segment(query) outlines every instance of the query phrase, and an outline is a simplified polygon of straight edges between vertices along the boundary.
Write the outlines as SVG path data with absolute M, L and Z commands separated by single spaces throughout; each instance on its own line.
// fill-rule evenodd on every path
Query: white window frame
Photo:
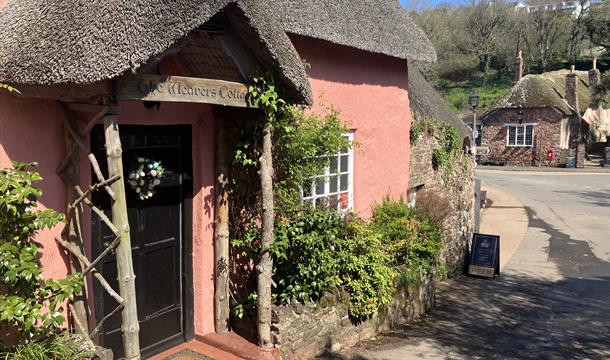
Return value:
M 333 196 L 338 196 L 337 209 L 331 209 L 346 212 L 352 210 L 354 203 L 354 188 L 353 184 L 354 172 L 354 153 L 353 149 L 354 135 L 352 132 L 343 134 L 349 141 L 347 152 L 340 151 L 339 153 L 323 157 L 337 157 L 337 172 L 330 174 L 330 164 L 325 167 L 323 174 L 314 176 L 306 180 L 311 181 L 309 196 L 304 196 L 303 188 L 301 190 L 301 199 L 303 203 L 309 203 L 314 207 L 318 206 L 318 201 L 322 199 L 329 198 Z M 330 176 L 338 176 L 337 191 L 332 193 L 330 190 Z M 345 173 L 341 171 L 341 156 L 348 156 L 348 169 Z M 324 194 L 317 194 L 317 180 L 324 178 Z M 348 200 L 348 204 L 346 208 L 341 209 L 341 195 L 347 193 Z M 347 175 L 347 190 L 341 190 L 341 175 Z
M 507 133 L 506 138 L 506 147 L 533 147 L 534 145 L 536 123 L 526 123 L 522 124 L 505 124 Z M 527 135 L 527 127 L 532 127 L 531 145 L 526 143 Z M 515 128 L 515 143 L 513 144 L 510 143 L 510 134 L 511 128 Z M 518 137 L 519 136 L 518 129 L 522 129 L 523 133 L 523 142 L 520 144 L 517 143 Z

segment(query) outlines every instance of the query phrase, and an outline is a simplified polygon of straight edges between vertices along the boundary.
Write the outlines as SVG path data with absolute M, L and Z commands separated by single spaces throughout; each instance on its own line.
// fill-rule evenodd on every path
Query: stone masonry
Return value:
M 426 313 L 434 307 L 435 297 L 436 274 L 430 273 L 422 278 L 420 283 L 406 286 L 398 292 L 390 305 L 381 309 L 369 320 L 359 323 L 355 323 L 348 317 L 349 294 L 340 289 L 325 294 L 318 302 L 302 304 L 296 301 L 288 305 L 274 306 L 272 312 L 272 329 L 275 346 L 280 349 L 283 359 L 309 359 L 328 352 L 333 352 L 373 337 L 382 332 L 390 330 L 409 322 Z
M 521 121 L 525 124 L 535 124 L 533 146 L 507 146 L 507 124 L 519 124 L 518 109 L 500 109 L 485 117 L 482 140 L 482 145 L 491 148 L 491 154 L 483 158 L 483 162 L 511 165 L 540 166 L 557 166 L 566 163 L 566 157 L 575 156 L 575 150 L 567 148 L 572 141 L 567 141 L 565 148 L 561 147 L 562 121 L 568 122 L 572 140 L 578 131 L 573 119 L 565 117 L 562 113 L 551 107 L 528 109 L 523 112 Z M 552 161 L 547 161 L 547 153 L 552 150 L 554 155 Z
M 410 163 L 410 182 L 409 199 L 417 206 L 417 194 L 426 191 L 434 192 L 445 197 L 450 210 L 442 222 L 442 229 L 443 245 L 439 261 L 445 266 L 449 276 L 461 273 L 467 256 L 475 225 L 474 204 L 475 197 L 474 190 L 474 169 L 472 156 L 464 154 L 458 154 L 449 167 L 435 170 L 432 163 L 433 150 L 440 146 L 435 137 L 424 133 L 412 146 L 412 153 Z

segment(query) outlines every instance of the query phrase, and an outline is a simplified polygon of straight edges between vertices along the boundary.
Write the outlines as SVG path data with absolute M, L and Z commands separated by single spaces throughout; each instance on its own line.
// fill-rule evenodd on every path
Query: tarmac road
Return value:
M 482 224 L 486 231 L 506 234 L 506 241 L 513 245 L 501 277 L 493 281 L 462 277 L 448 281 L 439 287 L 436 312 L 420 321 L 343 352 L 325 357 L 334 359 L 610 359 L 610 174 L 545 173 L 489 171 L 479 170 L 478 175 L 485 187 L 490 188 L 490 208 L 483 211 Z

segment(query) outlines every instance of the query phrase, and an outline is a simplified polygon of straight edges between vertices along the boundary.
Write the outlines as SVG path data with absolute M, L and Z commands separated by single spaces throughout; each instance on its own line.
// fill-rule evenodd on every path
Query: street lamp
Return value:
M 472 131 L 473 129 L 472 135 L 474 143 L 472 148 L 475 161 L 475 165 L 476 163 L 477 149 L 477 140 L 478 136 L 477 125 L 477 116 L 476 111 L 478 106 L 479 98 L 480 98 L 478 93 L 475 88 L 473 88 L 469 99 L 473 112 L 473 126 Z
M 520 125 L 523 123 L 523 116 L 524 114 L 522 109 L 519 109 L 517 113 L 517 118 Z

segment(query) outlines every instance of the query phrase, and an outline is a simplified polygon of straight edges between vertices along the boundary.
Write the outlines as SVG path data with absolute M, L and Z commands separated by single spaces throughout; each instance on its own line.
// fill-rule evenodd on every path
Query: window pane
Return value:
M 349 170 L 349 156 L 345 155 L 343 156 L 341 156 L 340 171 L 343 172 L 348 172 Z
M 315 207 L 319 209 L 328 209 L 328 199 L 326 198 L 319 198 L 316 200 L 316 204 Z
M 335 195 L 328 198 L 328 208 L 332 210 L 338 210 L 339 208 L 339 195 Z
M 329 173 L 332 174 L 334 174 L 338 172 L 338 158 L 336 157 L 334 157 L 331 159 Z
M 347 174 L 345 175 L 341 175 L 340 184 L 340 190 L 343 191 L 347 191 L 348 189 L 348 184 L 349 186 L 348 180 L 348 176 Z
M 529 125 L 527 127 L 526 125 L 526 130 L 525 145 L 532 146 L 533 144 L 533 126 Z
M 312 194 L 312 182 L 314 182 L 310 179 L 306 179 L 304 184 L 303 187 L 303 197 L 305 197 L 306 198 L 311 196 Z
M 519 145 L 523 145 L 524 143 L 524 127 L 520 126 L 518 127 L 517 128 L 517 137 L 516 144 Z
M 334 193 L 338 192 L 338 184 L 339 180 L 338 176 L 334 176 L 330 177 L 330 193 Z
M 349 193 L 341 193 L 339 199 L 340 197 L 339 203 L 340 201 L 340 208 L 341 210 L 345 210 L 349 208 Z
M 515 145 L 516 137 L 516 127 L 513 126 L 509 126 L 508 128 L 509 132 L 509 136 L 508 143 L 510 145 Z
M 325 193 L 325 179 L 324 177 L 320 177 L 316 179 L 316 195 L 324 195 Z

